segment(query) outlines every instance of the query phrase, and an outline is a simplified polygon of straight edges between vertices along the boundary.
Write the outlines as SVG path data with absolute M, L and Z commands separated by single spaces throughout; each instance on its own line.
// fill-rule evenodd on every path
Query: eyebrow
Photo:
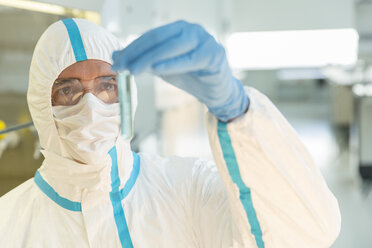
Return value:
M 72 80 L 79 80 L 76 78 L 67 78 L 65 79 L 56 79 L 54 83 L 53 82 L 53 87 L 63 85 L 69 83 L 71 83 Z
M 69 83 L 73 80 L 77 80 L 80 81 L 80 78 L 57 78 L 54 83 L 53 86 L 56 85 L 62 85 L 68 83 Z M 94 78 L 93 80 L 99 78 L 104 78 L 111 77 L 116 78 L 117 76 L 117 74 L 112 74 L 108 75 L 105 75 Z

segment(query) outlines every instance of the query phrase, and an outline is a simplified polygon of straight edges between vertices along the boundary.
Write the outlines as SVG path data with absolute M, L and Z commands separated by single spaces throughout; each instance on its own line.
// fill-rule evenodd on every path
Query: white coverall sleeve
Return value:
M 227 192 L 232 216 L 234 222 L 245 247 L 274 247 L 299 248 L 314 247 L 318 248 L 330 247 L 340 232 L 341 220 L 337 201 L 328 188 L 320 172 L 313 162 L 311 157 L 294 130 L 269 99 L 255 89 L 245 88 L 250 100 L 250 107 L 245 115 L 227 124 L 220 122 L 208 112 L 207 127 L 211 146 L 216 164 Z

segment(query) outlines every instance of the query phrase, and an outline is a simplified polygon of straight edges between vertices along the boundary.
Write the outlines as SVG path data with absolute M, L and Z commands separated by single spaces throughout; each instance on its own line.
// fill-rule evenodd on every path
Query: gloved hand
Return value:
M 150 72 L 161 77 L 166 81 L 183 90 L 191 94 L 208 107 L 209 111 L 221 121 L 225 122 L 241 115 L 247 110 L 249 104 L 249 100 L 243 89 L 241 82 L 233 77 L 232 73 L 228 64 L 224 49 L 204 28 L 197 24 L 193 24 L 183 21 L 179 21 L 156 28 L 147 32 L 133 42 L 124 49 L 113 53 L 113 62 L 112 70 L 118 71 L 129 69 L 132 74 L 138 74 L 145 71 Z

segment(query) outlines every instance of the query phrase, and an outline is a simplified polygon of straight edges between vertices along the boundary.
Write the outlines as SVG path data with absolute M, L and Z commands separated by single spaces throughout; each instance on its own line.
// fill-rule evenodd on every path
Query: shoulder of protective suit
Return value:
M 28 222 L 30 222 L 32 218 L 32 212 L 36 209 L 40 209 L 35 205 L 40 204 L 44 204 L 39 200 L 43 197 L 41 193 L 34 182 L 33 179 L 29 179 L 0 198 L 0 246 L 3 247 L 1 244 L 7 240 L 11 241 L 15 238 L 13 233 L 19 233 L 22 229 L 26 227 Z
M 12 204 L 16 204 L 22 201 L 26 200 L 35 195 L 29 193 L 33 191 L 34 185 L 35 185 L 33 179 L 30 179 L 25 182 L 10 191 L 1 197 L 0 198 L 0 208 L 4 210 L 4 207 L 9 205 Z

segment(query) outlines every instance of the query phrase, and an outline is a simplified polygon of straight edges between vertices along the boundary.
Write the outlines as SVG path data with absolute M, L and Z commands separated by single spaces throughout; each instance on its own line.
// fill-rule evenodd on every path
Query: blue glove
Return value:
M 191 94 L 208 107 L 209 111 L 221 121 L 226 122 L 241 115 L 248 109 L 249 101 L 247 96 L 240 81 L 233 77 L 232 73 L 228 64 L 224 48 L 202 27 L 196 24 L 191 24 L 184 21 L 178 21 L 173 23 L 156 28 L 147 32 L 134 41 L 123 50 L 114 52 L 112 57 L 114 62 L 112 68 L 115 71 L 119 71 L 129 69 L 132 74 L 138 74 L 146 71 L 159 76 L 173 85 Z

